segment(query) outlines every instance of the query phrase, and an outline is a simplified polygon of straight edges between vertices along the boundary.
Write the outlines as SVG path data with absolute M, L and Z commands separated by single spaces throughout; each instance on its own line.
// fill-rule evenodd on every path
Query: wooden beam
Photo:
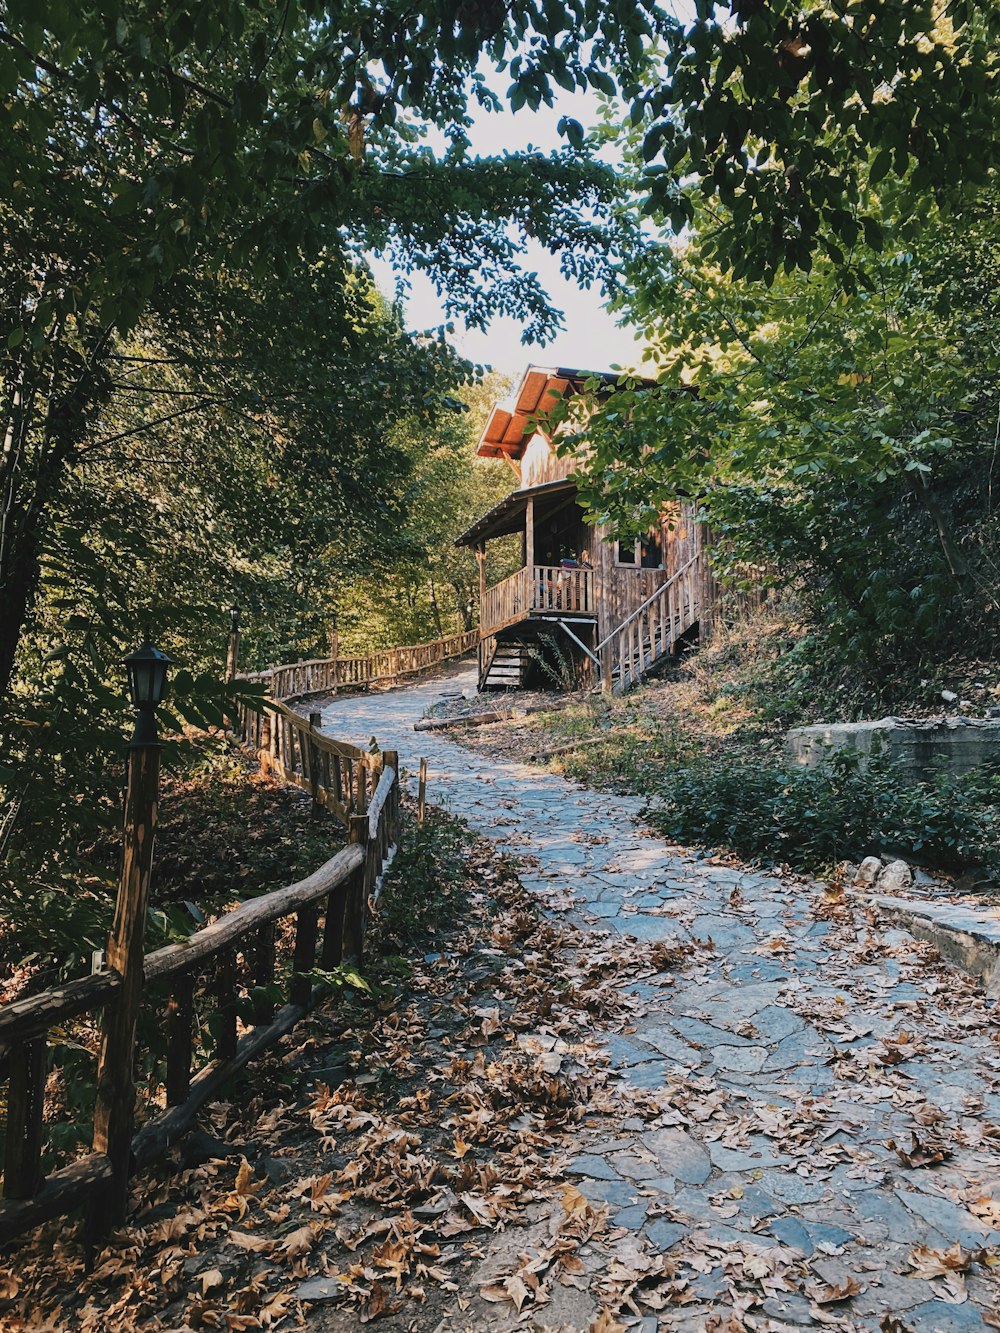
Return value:
M 299 908 L 330 893 L 335 886 L 347 880 L 364 861 L 361 847 L 351 846 L 343 850 L 306 879 L 260 898 L 249 900 L 182 942 L 164 947 L 148 955 L 145 961 L 146 984 L 205 962 L 250 932 L 290 914 Z
M 0 1007 L 0 1046 L 12 1045 L 16 1042 L 25 1042 L 44 1034 L 52 1027 L 60 1025 L 72 1017 L 100 1007 L 121 987 L 121 977 L 117 972 L 105 970 L 94 975 L 78 979 L 31 997 L 25 998 Z
M 104 1154 L 94 1153 L 48 1176 L 39 1190 L 32 1198 L 23 1200 L 7 1199 L 0 1201 L 0 1245 L 4 1245 L 30 1229 L 50 1219 L 71 1211 L 90 1197 L 95 1186 L 105 1185 L 111 1180 L 112 1170 L 110 1161 Z

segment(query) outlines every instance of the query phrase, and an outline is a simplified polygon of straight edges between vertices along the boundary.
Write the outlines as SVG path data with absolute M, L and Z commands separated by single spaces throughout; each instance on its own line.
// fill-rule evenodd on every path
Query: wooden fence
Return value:
M 277 701 L 332 693 L 342 687 L 361 687 L 377 684 L 390 684 L 472 651 L 479 644 L 479 629 L 474 629 L 456 635 L 422 644 L 389 648 L 363 657 L 343 657 L 310 660 L 270 668 L 266 671 L 238 675 L 238 680 L 264 684 L 268 695 Z
M 377 757 L 359 748 L 334 739 L 319 731 L 320 713 L 311 713 L 307 718 L 274 699 L 269 698 L 259 701 L 239 700 L 234 729 L 237 739 L 260 760 L 262 771 L 310 793 L 314 803 L 328 809 L 347 827 L 353 814 L 365 812 L 377 776 L 373 764 Z
M 0 1007 L 0 1078 L 7 1077 L 4 1196 L 0 1203 L 0 1245 L 44 1221 L 88 1204 L 92 1235 L 116 1222 L 114 1198 L 123 1198 L 127 1178 L 161 1154 L 190 1127 L 200 1109 L 219 1094 L 227 1080 L 288 1032 L 321 996 L 309 973 L 362 959 L 368 902 L 400 829 L 399 759 L 393 751 L 374 756 L 314 734 L 314 727 L 278 705 L 276 734 L 283 737 L 273 763 L 280 776 L 306 786 L 348 824 L 350 844 L 306 879 L 239 905 L 185 940 L 145 955 L 135 1012 L 121 973 L 107 967 L 97 974 Z M 109 1032 L 133 1031 L 139 1007 L 150 1017 L 159 1013 L 166 1045 L 162 1097 L 147 1105 L 148 1117 L 135 1134 L 133 1076 L 137 1042 L 132 1039 L 124 1060 L 98 1071 L 98 1102 L 92 1152 L 64 1168 L 43 1177 L 45 1091 L 49 1031 L 83 1015 L 101 1013 L 107 1052 Z M 128 1132 L 111 1139 L 101 1128 L 109 1102 L 115 1104 Z M 287 949 L 277 924 L 294 916 L 294 937 Z M 195 1072 L 197 1038 L 203 1039 L 207 1062 Z M 278 959 L 283 951 L 290 966 L 282 983 Z M 273 995 L 279 983 L 286 1001 L 276 1010 Z

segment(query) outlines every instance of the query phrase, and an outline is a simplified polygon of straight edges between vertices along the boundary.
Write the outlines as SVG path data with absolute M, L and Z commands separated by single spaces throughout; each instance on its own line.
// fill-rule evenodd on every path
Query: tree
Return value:
M 170 305 L 178 289 L 199 273 L 286 273 L 326 252 L 348 277 L 365 245 L 390 248 L 404 267 L 422 267 L 446 290 L 449 307 L 481 325 L 499 310 L 527 314 L 531 334 L 551 333 L 559 324 L 535 276 L 519 267 L 516 228 L 564 255 L 565 267 L 583 282 L 600 281 L 615 245 L 614 174 L 571 150 L 548 157 L 532 153 L 480 160 L 468 154 L 469 101 L 496 106 L 499 96 L 477 67 L 484 56 L 510 80 L 510 104 L 538 106 L 558 86 L 615 88 L 608 69 L 638 70 L 644 46 L 663 26 L 651 0 L 639 0 L 609 9 L 581 0 L 539 10 L 524 0 L 511 6 L 385 3 L 377 6 L 304 0 L 273 8 L 223 0 L 183 0 L 166 14 L 150 0 L 55 0 L 41 9 L 27 0 L 9 0 L 0 23 L 0 232 L 0 354 L 2 358 L 0 488 L 0 696 L 8 687 L 21 630 L 37 592 L 43 536 L 69 474 L 117 391 L 114 366 L 123 340 Z M 164 419 L 189 419 L 212 404 L 165 402 Z M 444 130 L 448 146 L 435 155 L 424 140 L 429 126 Z
M 631 121 L 640 133 L 648 211 L 669 217 L 676 233 L 698 221 L 702 254 L 734 277 L 771 280 L 783 268 L 808 270 L 818 255 L 842 266 L 861 242 L 878 249 L 883 242 L 881 205 L 890 204 L 912 239 L 923 220 L 922 201 L 928 197 L 956 218 L 964 200 L 981 188 L 998 163 L 996 125 L 1000 87 L 1000 6 L 996 0 L 843 0 L 733 0 L 728 6 L 697 0 L 692 24 L 675 18 L 651 68 L 647 86 L 632 100 Z
M 996 649 L 1000 531 L 994 496 L 998 375 L 1000 371 L 1000 212 L 995 195 L 986 193 L 959 232 L 928 228 L 918 256 L 894 235 L 888 218 L 886 248 L 856 254 L 850 290 L 838 263 L 819 259 L 808 277 L 798 272 L 761 283 L 735 282 L 704 256 L 698 232 L 689 243 L 649 252 L 630 272 L 634 285 L 627 309 L 645 326 L 660 383 L 653 391 L 625 381 L 593 422 L 589 501 L 600 516 L 640 524 L 664 497 L 683 491 L 696 496 L 721 541 L 716 560 L 731 577 L 750 563 L 772 582 L 799 582 L 827 642 L 860 663 L 873 684 L 889 687 L 906 667 L 926 665 L 952 648 L 988 653 Z
M 376 554 L 370 569 L 360 576 L 345 582 L 338 602 L 342 652 L 366 652 L 366 647 L 423 641 L 475 627 L 479 587 L 478 567 L 471 550 L 454 546 L 456 536 L 512 490 L 511 475 L 493 462 L 475 458 L 475 447 L 492 406 L 511 387 L 507 378 L 495 373 L 462 388 L 457 395 L 462 411 L 444 415 L 430 428 L 416 417 L 403 423 L 396 433 L 396 444 L 405 452 L 409 469 L 400 487 L 401 512 L 395 544 Z

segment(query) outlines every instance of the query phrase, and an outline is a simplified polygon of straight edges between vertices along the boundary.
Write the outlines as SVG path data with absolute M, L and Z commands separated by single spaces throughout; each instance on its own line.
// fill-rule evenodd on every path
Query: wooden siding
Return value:
M 568 478 L 575 470 L 575 460 L 571 457 L 561 457 L 557 455 L 542 431 L 537 431 L 532 437 L 524 452 L 521 462 L 521 489 Z

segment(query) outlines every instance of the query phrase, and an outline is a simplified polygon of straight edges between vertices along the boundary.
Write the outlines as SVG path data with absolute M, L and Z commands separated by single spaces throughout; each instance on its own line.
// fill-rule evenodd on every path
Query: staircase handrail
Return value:
M 631 623 L 636 619 L 659 597 L 674 584 L 694 565 L 701 561 L 701 551 L 692 557 L 662 584 L 657 587 L 628 617 L 617 626 L 599 643 L 594 651 L 598 653 Z

